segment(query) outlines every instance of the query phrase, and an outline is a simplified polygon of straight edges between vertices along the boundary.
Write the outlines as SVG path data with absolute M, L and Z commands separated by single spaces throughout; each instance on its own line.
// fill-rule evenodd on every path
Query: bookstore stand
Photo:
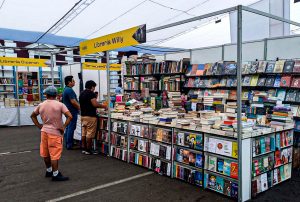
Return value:
M 216 16 L 222 14 L 237 11 L 237 17 L 237 70 L 236 74 L 237 78 L 237 135 L 236 141 L 228 141 L 227 137 L 226 139 L 228 145 L 237 145 L 237 159 L 228 158 L 228 156 L 224 156 L 224 160 L 229 160 L 235 164 L 238 163 L 238 175 L 233 177 L 233 181 L 237 182 L 235 189 L 238 193 L 238 201 L 245 201 L 251 199 L 252 194 L 251 191 L 252 171 L 253 161 L 255 164 L 258 157 L 252 149 L 258 140 L 254 137 L 242 138 L 242 123 L 241 119 L 242 103 L 242 50 L 242 12 L 244 11 L 248 12 L 290 24 L 300 26 L 300 24 L 286 19 L 243 6 L 238 6 L 207 14 L 178 22 L 177 22 L 151 29 L 147 30 L 147 33 L 149 33 L 169 28 L 194 21 Z M 256 134 L 268 137 L 265 139 L 263 138 L 258 141 L 268 141 L 272 139 L 272 143 L 277 144 L 277 148 L 273 147 L 268 149 L 267 154 L 277 156 L 280 149 L 282 153 L 291 153 L 290 146 L 291 148 L 290 142 L 285 145 L 281 145 L 280 140 L 276 140 L 275 137 L 279 135 L 281 138 L 281 134 L 285 134 L 284 131 L 278 131 L 264 134 Z M 283 162 L 278 161 L 275 165 L 273 174 L 280 172 L 277 168 L 289 170 L 291 165 L 291 158 L 287 158 L 287 160 L 283 160 Z M 213 136 L 208 135 L 204 135 L 204 155 L 213 157 L 215 155 L 210 153 L 208 148 L 205 148 L 206 141 L 210 142 L 210 138 L 215 143 Z M 172 153 L 172 164 L 180 164 L 181 159 L 173 159 L 174 150 Z M 290 177 L 288 171 L 286 177 L 273 183 L 274 185 Z M 110 133 L 111 126 L 110 122 L 111 118 L 109 112 L 108 123 L 108 128 Z M 205 173 L 216 172 L 210 170 L 209 167 L 204 167 Z M 195 155 L 203 156 L 201 149 L 200 152 L 195 150 Z M 289 140 L 293 139 L 290 136 L 292 128 L 287 129 L 289 136 Z M 256 171 L 259 173 L 263 173 L 269 171 L 271 167 L 266 170 Z M 172 148 L 180 147 L 172 141 Z M 176 134 L 176 129 L 172 129 L 172 134 Z M 267 151 L 263 150 L 262 154 L 258 155 L 264 155 Z M 173 171 L 172 171 L 172 177 L 177 174 Z M 128 147 L 128 153 L 130 153 L 130 147 Z M 143 158 L 141 158 L 141 162 L 143 162 Z M 128 138 L 128 145 L 130 145 Z M 145 142 L 142 141 L 141 145 Z M 261 192 L 266 190 L 262 189 Z M 275 136 L 274 133 L 278 133 Z M 110 140 L 110 135 L 108 135 L 108 136 Z M 206 183 L 204 178 L 204 184 Z M 139 162 L 135 164 L 140 164 Z

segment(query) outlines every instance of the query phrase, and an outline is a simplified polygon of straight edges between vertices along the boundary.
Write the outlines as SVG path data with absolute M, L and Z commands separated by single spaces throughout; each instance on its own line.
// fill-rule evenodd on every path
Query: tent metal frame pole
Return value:
M 108 123 L 108 155 L 109 157 L 111 153 L 110 149 L 111 151 L 110 143 L 111 145 L 110 133 L 111 135 L 111 122 L 110 105 L 111 98 L 110 93 L 110 70 L 109 53 L 111 51 L 106 51 L 106 65 L 107 81 L 107 100 L 108 104 L 107 109 L 108 121 L 107 125 Z
M 242 192 L 242 124 L 241 120 L 242 104 L 241 96 L 242 92 L 242 84 L 241 86 L 242 80 L 241 68 L 242 66 L 242 11 L 242 7 L 238 5 L 237 16 L 237 123 L 238 143 L 238 194 L 238 201 L 243 201 Z
M 145 32 L 148 33 L 152 32 L 169 28 L 184 24 L 199 20 L 211 17 L 215 17 L 214 16 L 230 12 L 237 10 L 237 7 L 235 6 L 233 7 L 232 7 L 218 11 L 202 15 L 191 18 L 184 20 L 173 23 L 172 23 L 165 25 L 150 29 Z
M 300 27 L 300 23 L 298 22 L 293 21 L 286 19 L 282 17 L 277 16 L 272 14 L 261 11 L 245 6 L 241 6 L 242 8 L 242 10 L 252 13 L 262 16 L 267 17 L 267 18 L 276 20 L 290 24 Z
M 53 73 L 54 65 L 54 53 L 51 53 L 51 80 L 53 88 L 54 86 L 54 71 Z
M 17 96 L 17 120 L 18 125 L 19 127 L 21 123 L 20 116 L 20 101 L 18 93 L 19 92 L 18 79 L 18 66 L 15 66 L 15 73 L 16 71 L 15 76 L 15 82 L 16 88 L 15 86 L 15 91 L 18 91 L 15 93 Z

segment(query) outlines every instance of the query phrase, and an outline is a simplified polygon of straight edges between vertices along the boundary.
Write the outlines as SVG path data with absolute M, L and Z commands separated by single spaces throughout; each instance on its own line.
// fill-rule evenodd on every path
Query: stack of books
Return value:
M 293 122 L 293 118 L 291 108 L 289 105 L 276 105 L 273 109 L 273 114 L 271 115 L 271 119 L 270 126 L 274 128 L 281 129 L 283 129 L 287 127 L 293 127 L 294 123 Z

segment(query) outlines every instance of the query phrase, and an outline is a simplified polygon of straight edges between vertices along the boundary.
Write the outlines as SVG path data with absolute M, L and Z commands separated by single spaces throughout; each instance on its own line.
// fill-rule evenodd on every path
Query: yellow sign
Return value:
M 82 63 L 82 68 L 88 70 L 106 70 L 107 68 L 106 69 L 107 64 L 105 63 L 97 63 L 86 62 Z M 121 64 L 110 64 L 110 71 L 121 71 Z
M 85 55 L 103 51 L 112 50 L 123 47 L 135 45 L 146 42 L 146 25 L 144 24 L 145 25 L 138 26 L 125 30 L 111 34 L 93 39 L 81 42 L 80 45 L 80 55 Z
M 44 63 L 48 60 L 44 59 L 38 59 L 26 58 L 22 58 L 4 57 L 0 57 L 0 65 L 5 66 L 27 66 L 42 67 L 46 67 L 48 66 Z

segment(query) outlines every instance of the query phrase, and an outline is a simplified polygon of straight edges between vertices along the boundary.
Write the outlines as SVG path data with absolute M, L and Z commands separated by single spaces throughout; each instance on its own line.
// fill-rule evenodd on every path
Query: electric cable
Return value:
M 63 19 L 64 19 L 64 17 L 68 15 L 82 0 L 79 0 L 78 2 L 74 4 L 74 5 L 71 9 L 70 8 L 68 12 L 63 15 L 63 17 L 62 17 L 52 26 L 38 38 L 34 43 L 36 43 L 41 39 L 54 27 Z
M 73 45 L 77 44 L 77 43 L 87 39 L 87 38 L 96 33 L 107 26 L 119 19 L 121 17 L 125 15 L 136 8 L 148 1 L 150 0 L 145 0 L 143 1 L 131 8 L 126 11 L 120 15 L 110 21 L 102 26 L 91 33 L 84 37 L 83 38 L 85 39 L 81 39 L 72 44 Z
M 0 5 L 0 10 L 1 10 L 6 0 L 3 0 L 1 6 Z

